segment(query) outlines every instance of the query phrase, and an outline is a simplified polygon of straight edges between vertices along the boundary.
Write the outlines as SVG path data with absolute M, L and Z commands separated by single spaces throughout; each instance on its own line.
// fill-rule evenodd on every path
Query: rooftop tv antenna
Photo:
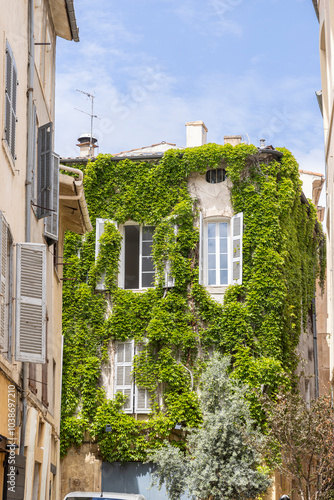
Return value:
M 95 95 L 92 94 L 78 89 L 76 89 L 76 91 L 88 96 L 86 97 L 91 99 L 91 111 L 92 112 L 88 113 L 77 108 L 74 108 L 77 110 L 85 114 L 89 115 L 91 119 L 90 122 L 91 123 L 90 136 L 89 156 L 91 159 L 94 155 L 93 140 L 93 119 L 99 117 L 96 115 L 94 115 L 94 101 Z

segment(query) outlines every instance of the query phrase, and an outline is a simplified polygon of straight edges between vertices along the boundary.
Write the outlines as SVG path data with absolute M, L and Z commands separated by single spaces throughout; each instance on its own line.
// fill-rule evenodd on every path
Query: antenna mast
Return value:
M 94 156 L 93 151 L 93 120 L 94 118 L 98 118 L 97 116 L 93 114 L 94 106 L 94 100 L 95 96 L 92 94 L 83 91 L 78 89 L 75 90 L 79 92 L 86 95 L 87 97 L 91 99 L 91 113 L 87 113 L 83 111 L 76 108 L 74 108 L 81 112 L 89 115 L 91 119 L 90 121 L 91 125 L 90 136 L 89 157 L 91 158 Z

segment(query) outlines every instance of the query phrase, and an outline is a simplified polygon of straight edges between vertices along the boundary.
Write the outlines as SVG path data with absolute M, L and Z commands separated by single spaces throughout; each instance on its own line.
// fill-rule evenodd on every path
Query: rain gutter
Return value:
M 79 42 L 79 31 L 76 20 L 74 6 L 73 0 L 65 0 L 68 17 L 71 31 L 72 37 L 75 42 Z

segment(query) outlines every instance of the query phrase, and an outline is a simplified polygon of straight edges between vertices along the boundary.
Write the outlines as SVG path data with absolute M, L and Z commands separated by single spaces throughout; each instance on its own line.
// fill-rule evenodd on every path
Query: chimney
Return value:
M 76 145 L 80 148 L 80 157 L 93 157 L 95 156 L 94 151 L 94 149 L 98 147 L 97 142 L 97 137 L 96 139 L 93 135 L 92 139 L 90 133 L 84 133 L 78 138 L 78 142 L 80 142 Z
M 235 146 L 241 143 L 242 137 L 241 135 L 230 135 L 228 136 L 224 136 L 224 145 L 229 144 L 233 146 Z
M 206 135 L 208 130 L 203 121 L 196 121 L 194 122 L 188 122 L 185 124 L 186 128 L 186 147 L 195 147 L 204 145 L 207 141 Z

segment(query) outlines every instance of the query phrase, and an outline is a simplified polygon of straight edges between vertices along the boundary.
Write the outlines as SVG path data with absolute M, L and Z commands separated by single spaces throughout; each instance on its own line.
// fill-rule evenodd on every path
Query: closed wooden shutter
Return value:
M 243 212 L 240 212 L 232 217 L 232 272 L 232 280 L 233 284 L 242 284 L 242 250 L 243 228 Z
M 6 222 L 2 213 L 0 211 L 0 266 L 1 270 L 0 297 L 0 347 L 2 350 L 5 346 L 5 339 L 8 322 L 8 309 L 7 305 L 8 297 L 8 273 L 7 264 L 8 232 L 8 228 Z
M 45 363 L 46 337 L 46 246 L 41 244 L 29 243 L 19 243 L 17 246 L 17 274 L 16 297 L 16 351 L 15 356 L 17 361 L 25 361 L 35 363 Z
M 106 222 L 108 222 L 114 224 L 117 229 L 117 223 L 114 221 L 107 219 L 97 218 L 96 221 L 96 229 L 95 250 L 95 260 L 97 260 L 99 254 L 100 248 L 100 243 L 99 241 L 104 231 L 104 226 Z M 101 291 L 106 290 L 104 280 L 105 282 L 105 273 L 102 274 L 100 281 L 96 284 L 96 289 Z
M 52 151 L 52 123 L 50 122 L 38 128 L 38 154 L 37 185 L 37 218 L 40 219 L 48 216 L 52 214 L 53 200 L 53 167 L 54 165 Z
M 52 209 L 53 211 L 45 220 L 44 234 L 53 241 L 58 241 L 59 223 L 59 167 L 60 159 L 58 155 L 52 152 L 53 173 L 52 196 Z
M 127 400 L 124 404 L 123 409 L 126 412 L 133 413 L 133 382 L 131 373 L 132 371 L 132 366 L 134 351 L 134 341 L 128 341 L 126 342 L 117 342 L 116 348 L 115 365 L 115 394 L 120 391 L 123 395 L 127 396 Z

